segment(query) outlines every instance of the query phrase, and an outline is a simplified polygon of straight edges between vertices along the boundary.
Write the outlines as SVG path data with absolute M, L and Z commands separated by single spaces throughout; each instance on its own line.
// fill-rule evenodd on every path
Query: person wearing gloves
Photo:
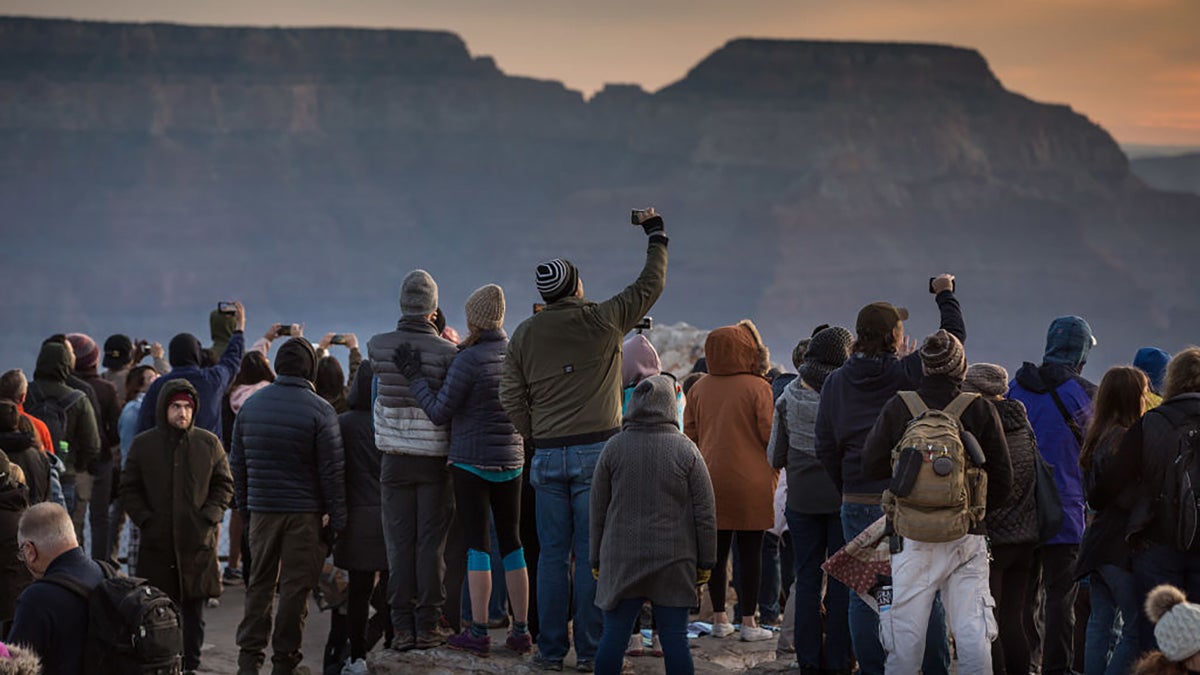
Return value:
M 421 354 L 406 342 L 398 351 L 397 362 L 402 373 L 409 379 L 414 396 L 433 424 L 450 424 L 451 438 L 449 455 L 457 515 L 464 531 L 467 549 L 467 575 L 474 620 L 469 628 L 449 638 L 449 647 L 487 656 L 491 644 L 486 621 L 492 584 L 489 515 L 494 518 L 514 620 L 506 645 L 518 653 L 530 652 L 533 643 L 528 630 L 528 580 L 525 558 L 519 534 L 521 483 L 524 456 L 522 440 L 500 405 L 498 390 L 507 348 L 507 337 L 503 329 L 505 306 L 503 290 L 493 283 L 475 290 L 466 301 L 465 312 L 469 333 L 452 363 L 441 388 L 435 392 L 421 372 Z
M 1144 654 L 1133 670 L 1133 675 L 1193 675 L 1200 672 L 1200 605 L 1188 602 L 1183 592 L 1174 586 L 1163 584 L 1154 588 L 1146 598 L 1145 611 L 1154 627 L 1154 636 L 1160 649 Z
M 633 391 L 620 432 L 606 443 L 594 471 L 590 509 L 590 562 L 597 583 L 596 605 L 604 611 L 604 627 L 595 662 L 595 672 L 616 675 L 622 671 L 623 655 L 631 629 L 644 601 L 651 601 L 662 644 L 666 672 L 688 674 L 694 671 L 686 633 L 689 609 L 695 598 L 695 586 L 707 582 L 717 558 L 717 529 L 713 490 L 707 467 L 694 443 L 678 430 L 675 380 L 659 374 L 641 381 Z
M 519 433 L 535 447 L 529 479 L 536 492 L 536 519 L 540 550 L 537 579 L 539 633 L 534 661 L 539 667 L 560 668 L 570 646 L 568 635 L 569 611 L 573 596 L 576 669 L 587 673 L 591 668 L 601 631 L 601 616 L 594 603 L 595 581 L 585 572 L 571 576 L 571 554 L 579 561 L 587 555 L 590 481 L 604 442 L 618 432 L 621 422 L 621 344 L 624 336 L 638 324 L 662 294 L 666 278 L 668 241 L 662 218 L 652 208 L 634 212 L 633 219 L 648 236 L 645 263 L 637 279 L 618 294 L 600 303 L 587 300 L 577 267 L 561 257 L 536 266 L 537 289 L 547 304 L 543 310 L 518 325 L 510 341 L 500 388 L 501 403 Z

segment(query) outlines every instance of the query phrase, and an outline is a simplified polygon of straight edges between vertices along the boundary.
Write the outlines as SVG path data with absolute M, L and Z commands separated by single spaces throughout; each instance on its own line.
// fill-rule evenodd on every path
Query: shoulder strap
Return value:
M 951 415 L 957 420 L 961 419 L 962 413 L 979 397 L 978 393 L 961 392 L 942 410 L 947 414 Z
M 1055 388 L 1049 386 L 1048 391 L 1066 424 L 1069 428 L 1077 442 L 1081 446 L 1083 445 L 1084 435 L 1077 422 L 1074 417 L 1070 414 L 1057 392 Z
M 914 419 L 918 417 L 929 410 L 928 406 L 924 402 L 922 398 L 914 391 L 901 391 L 897 393 L 905 404 L 911 415 Z
M 81 391 L 77 390 L 72 390 L 70 393 L 58 401 L 63 410 L 68 410 L 76 403 L 84 398 L 85 394 Z
M 86 599 L 91 595 L 93 589 L 88 588 L 76 578 L 64 574 L 46 575 L 41 579 L 67 589 Z M 104 561 L 93 561 L 101 568 L 105 580 L 113 578 L 119 575 L 115 568 L 110 564 Z

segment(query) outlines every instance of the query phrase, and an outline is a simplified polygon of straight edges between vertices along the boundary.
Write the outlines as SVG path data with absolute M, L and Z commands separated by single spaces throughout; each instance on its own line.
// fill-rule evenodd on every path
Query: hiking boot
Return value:
M 479 637 L 472 635 L 469 629 L 451 636 L 447 639 L 447 643 L 450 648 L 460 651 L 472 653 L 482 657 L 489 657 L 491 642 L 490 636 L 486 635 Z
M 436 648 L 445 644 L 448 637 L 436 628 L 417 631 L 415 638 L 415 648 L 420 650 Z
M 519 654 L 528 654 L 532 649 L 532 639 L 531 634 L 527 632 L 519 636 L 510 630 L 505 642 L 505 646 L 510 650 Z
M 554 660 L 543 657 L 539 651 L 532 657 L 531 662 L 537 669 L 548 671 L 563 671 L 563 662 L 560 660 Z
M 416 648 L 416 639 L 414 633 L 405 631 L 395 633 L 390 647 L 390 649 L 397 652 L 405 652 Z

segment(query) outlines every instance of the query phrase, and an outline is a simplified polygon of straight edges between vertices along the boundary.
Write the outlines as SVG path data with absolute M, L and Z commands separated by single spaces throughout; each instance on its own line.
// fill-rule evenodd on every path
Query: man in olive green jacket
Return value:
M 537 494 L 536 516 L 540 550 L 537 583 L 539 629 L 537 662 L 546 666 L 560 665 L 568 650 L 568 607 L 572 585 L 569 572 L 572 550 L 578 560 L 589 560 L 589 494 L 593 471 L 605 441 L 619 431 L 621 422 L 621 346 L 624 335 L 634 328 L 659 298 L 665 284 L 668 242 L 661 217 L 650 208 L 634 214 L 649 238 L 646 262 L 637 280 L 617 295 L 599 304 L 585 299 L 577 268 L 564 258 L 544 262 L 537 266 L 537 288 L 546 302 L 544 310 L 518 325 L 509 344 L 500 389 L 501 403 L 517 429 L 537 449 L 531 463 L 530 480 Z M 586 570 L 574 578 L 574 639 L 577 663 L 583 671 L 594 659 L 602 627 L 601 615 L 594 603 L 595 581 Z

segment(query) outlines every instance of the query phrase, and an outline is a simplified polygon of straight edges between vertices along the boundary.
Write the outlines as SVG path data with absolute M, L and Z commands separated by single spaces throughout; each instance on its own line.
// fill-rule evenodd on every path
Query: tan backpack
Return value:
M 943 410 L 930 410 L 916 392 L 905 391 L 898 393 L 912 415 L 903 435 L 892 451 L 893 484 L 883 495 L 883 507 L 896 533 L 903 537 L 922 542 L 947 542 L 965 536 L 973 525 L 983 521 L 986 510 L 987 473 L 972 461 L 964 445 L 960 416 L 980 395 L 973 393 L 961 393 Z

